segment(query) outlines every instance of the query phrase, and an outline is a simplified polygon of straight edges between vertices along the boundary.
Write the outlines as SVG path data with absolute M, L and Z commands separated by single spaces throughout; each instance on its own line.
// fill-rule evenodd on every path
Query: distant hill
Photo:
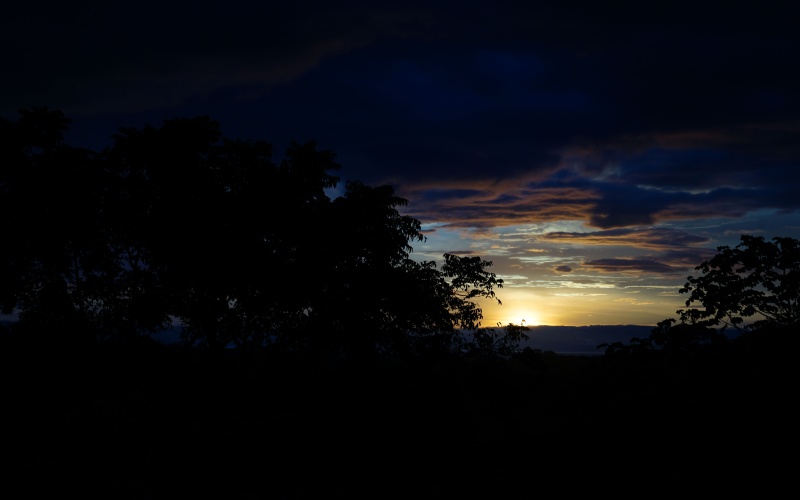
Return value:
M 634 337 L 643 338 L 649 336 L 654 326 L 630 325 L 592 325 L 588 326 L 532 326 L 528 332 L 529 340 L 523 343 L 521 347 L 528 347 L 545 351 L 553 351 L 560 354 L 603 354 L 604 349 L 598 349 L 597 346 L 605 343 L 620 342 L 628 343 Z

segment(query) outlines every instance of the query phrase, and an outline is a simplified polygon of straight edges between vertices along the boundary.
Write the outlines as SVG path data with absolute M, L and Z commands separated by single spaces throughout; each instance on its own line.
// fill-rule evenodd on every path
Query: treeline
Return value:
M 0 304 L 4 313 L 18 312 L 17 333 L 57 343 L 136 338 L 180 322 L 186 345 L 216 348 L 274 345 L 286 349 L 318 348 L 348 351 L 403 352 L 461 349 L 508 349 L 524 330 L 512 329 L 504 342 L 479 334 L 471 343 L 459 342 L 461 329 L 477 330 L 483 313 L 472 298 L 493 298 L 502 284 L 482 258 L 445 254 L 443 264 L 411 260 L 412 243 L 425 240 L 419 221 L 398 211 L 406 202 L 389 186 L 372 187 L 356 181 L 346 183 L 343 195 L 332 200 L 328 194 L 340 181 L 334 154 L 310 142 L 289 144 L 282 159 L 275 161 L 272 144 L 264 141 L 244 141 L 223 136 L 219 123 L 206 116 L 168 120 L 159 126 L 119 129 L 111 146 L 100 151 L 70 146 L 63 138 L 70 122 L 61 111 L 36 108 L 21 110 L 17 121 L 0 120 L 0 211 L 4 219 L 5 242 L 0 247 Z

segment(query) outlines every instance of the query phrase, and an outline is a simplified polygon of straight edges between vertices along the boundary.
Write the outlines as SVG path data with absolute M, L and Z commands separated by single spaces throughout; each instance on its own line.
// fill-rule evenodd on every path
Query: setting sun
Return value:
M 510 324 L 533 327 L 546 324 L 553 319 L 550 315 L 539 312 L 535 306 L 541 304 L 541 299 L 525 291 L 517 289 L 502 290 L 502 306 L 491 300 L 477 300 L 478 305 L 483 309 L 484 317 L 482 321 L 483 326 L 489 327 L 504 326 Z
M 516 325 L 531 326 L 535 326 L 540 324 L 539 314 L 531 310 L 515 310 L 509 312 L 506 317 L 504 324 L 512 323 Z

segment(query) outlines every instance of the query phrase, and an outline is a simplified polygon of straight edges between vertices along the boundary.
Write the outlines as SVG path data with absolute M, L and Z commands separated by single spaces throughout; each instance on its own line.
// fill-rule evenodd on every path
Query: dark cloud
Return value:
M 605 185 L 602 197 L 592 208 L 588 218 L 588 225 L 604 229 L 609 228 L 650 225 L 656 220 L 656 214 L 664 209 L 668 204 L 669 197 L 657 192 L 647 192 L 633 186 L 611 185 Z
M 667 263 L 672 267 L 693 269 L 698 266 L 703 262 L 712 258 L 718 251 L 714 248 L 688 248 L 684 249 L 669 250 L 660 256 L 660 261 Z
M 434 222 L 442 222 L 451 227 L 489 227 L 540 222 L 557 219 L 567 219 L 576 220 L 586 218 L 599 197 L 594 191 L 566 186 L 533 190 L 515 183 L 486 183 L 475 180 L 474 184 L 486 186 L 483 191 L 474 190 L 471 196 L 447 196 L 448 190 L 438 190 L 435 199 L 426 196 L 427 187 L 405 186 L 401 192 L 410 197 L 409 213 L 423 221 Z M 462 195 L 468 192 L 462 188 L 456 191 Z
M 569 273 L 573 270 L 571 266 L 565 265 L 561 265 L 554 268 L 555 271 L 565 273 Z
M 608 178 L 633 184 L 675 191 L 697 191 L 724 186 L 734 188 L 749 188 L 779 185 L 785 178 L 794 176 L 793 168 L 800 159 L 800 122 L 765 123 L 752 126 L 732 126 L 716 129 L 694 130 L 688 129 L 676 132 L 617 137 L 604 143 L 579 145 L 567 153 L 566 160 L 574 168 L 591 178 Z
M 276 85 L 291 81 L 315 67 L 320 61 L 371 43 L 383 36 L 412 36 L 421 29 L 425 30 L 424 12 L 384 2 L 366 8 L 358 2 L 340 5 L 324 2 L 257 3 L 235 0 L 222 5 L 210 2 L 168 3 L 148 1 L 125 5 L 102 2 L 62 3 L 28 3 L 13 9 L 1 22 L 4 44 L 11 58 L 4 63 L 12 79 L 7 79 L 0 107 L 45 104 L 75 112 L 94 114 L 104 111 L 131 112 L 163 106 L 174 107 L 198 95 L 207 95 L 229 86 Z
M 9 117 L 17 108 L 40 104 L 64 109 L 74 121 L 70 140 L 92 147 L 108 143 L 117 126 L 138 126 L 180 116 L 208 114 L 221 122 L 226 136 L 273 141 L 278 152 L 293 140 L 312 140 L 337 153 L 343 178 L 393 184 L 410 202 L 408 212 L 426 222 L 442 222 L 454 227 L 487 227 L 570 219 L 604 230 L 707 217 L 740 217 L 755 210 L 770 209 L 788 212 L 800 209 L 794 187 L 800 180 L 800 77 L 790 62 L 800 46 L 800 36 L 785 15 L 765 9 L 711 8 L 696 4 L 643 5 L 633 2 L 611 5 L 590 2 L 380 2 L 255 4 L 251 2 L 166 4 L 149 1 L 126 6 L 101 2 L 14 4 L 0 20 L 0 36 L 7 53 L 0 89 L 0 113 Z

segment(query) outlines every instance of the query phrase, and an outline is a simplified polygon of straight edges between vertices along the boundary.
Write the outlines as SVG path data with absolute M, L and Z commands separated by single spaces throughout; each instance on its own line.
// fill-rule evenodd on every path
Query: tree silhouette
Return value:
M 264 244 L 256 233 L 271 206 L 259 203 L 253 190 L 273 204 L 277 172 L 270 158 L 272 148 L 264 143 L 223 142 L 218 123 L 206 117 L 165 121 L 160 128 L 148 126 L 141 130 L 122 129 L 106 156 L 109 166 L 117 175 L 123 195 L 115 208 L 120 228 L 125 229 L 120 242 L 130 260 L 130 272 L 124 281 L 139 296 L 158 297 L 150 302 L 155 318 L 173 317 L 183 322 L 187 343 L 199 342 L 220 347 L 241 338 L 257 319 L 244 321 L 240 296 L 247 293 L 245 276 L 258 277 L 258 268 L 245 267 L 265 254 L 259 251 Z
M 726 246 L 718 247 L 719 254 L 695 267 L 702 273 L 699 277 L 690 276 L 679 292 L 690 294 L 685 303 L 687 308 L 677 310 L 678 318 L 668 318 L 658 323 L 648 338 L 634 338 L 628 346 L 620 342 L 600 345 L 606 348 L 606 354 L 623 355 L 627 353 L 660 350 L 668 354 L 702 352 L 721 349 L 727 346 L 729 338 L 725 331 L 733 329 L 738 346 L 751 345 L 753 341 L 768 349 L 775 348 L 769 344 L 787 344 L 785 334 L 792 335 L 800 320 L 800 241 L 786 237 L 774 237 L 770 242 L 761 237 L 741 235 L 739 245 L 733 248 Z
M 0 162 L 3 166 L 0 175 L 0 210 L 5 216 L 5 231 L 13 237 L 0 251 L 3 280 L 0 290 L 3 312 L 10 313 L 19 308 L 23 319 L 42 328 L 77 326 L 84 329 L 102 323 L 111 298 L 106 295 L 107 288 L 116 271 L 113 253 L 105 244 L 106 234 L 100 228 L 104 214 L 99 208 L 102 204 L 108 179 L 93 152 L 68 146 L 62 141 L 69 122 L 60 111 L 52 111 L 44 107 L 21 111 L 18 123 L 2 121 Z
M 780 328 L 796 326 L 800 320 L 800 241 L 786 237 L 775 237 L 770 242 L 761 237 L 742 235 L 740 244 L 733 248 L 721 246 L 717 255 L 695 268 L 703 274 L 698 277 L 689 276 L 687 282 L 679 292 L 689 294 L 686 304 L 687 309 L 678 310 L 681 322 L 706 327 L 720 326 L 733 328 L 741 332 L 762 329 L 766 327 Z M 699 302 L 703 308 L 689 306 Z
M 60 111 L 43 109 L 22 111 L 17 123 L 2 121 L 2 207 L 14 234 L 23 235 L 2 248 L 2 270 L 7 277 L 0 289 L 3 311 L 19 310 L 22 321 L 52 330 L 58 325 L 71 325 L 89 336 L 119 338 L 155 332 L 175 321 L 181 322 L 185 344 L 214 347 L 279 345 L 289 349 L 313 347 L 357 352 L 406 351 L 452 348 L 461 329 L 478 329 L 483 311 L 472 301 L 478 297 L 496 299 L 495 292 L 503 283 L 487 270 L 491 261 L 445 254 L 441 269 L 433 262 L 411 260 L 412 242 L 424 240 L 419 221 L 398 211 L 406 202 L 389 186 L 370 187 L 356 181 L 348 182 L 344 194 L 332 201 L 326 191 L 338 184 L 336 156 L 311 142 L 290 144 L 281 162 L 272 161 L 272 146 L 268 142 L 233 140 L 222 136 L 219 123 L 206 116 L 166 120 L 160 127 L 120 128 L 111 147 L 99 152 L 69 147 L 62 139 L 69 122 Z
M 349 182 L 343 196 L 333 201 L 328 209 L 313 221 L 306 221 L 303 234 L 313 237 L 306 248 L 312 253 L 299 260 L 293 274 L 307 277 L 311 290 L 298 290 L 297 294 L 305 297 L 298 330 L 306 335 L 294 335 L 290 340 L 362 351 L 413 351 L 451 348 L 460 328 L 473 329 L 480 325 L 481 311 L 471 300 L 479 296 L 494 298 L 494 288 L 502 286 L 502 280 L 485 270 L 491 263 L 475 257 L 466 258 L 445 254 L 441 270 L 431 261 L 418 262 L 411 259 L 412 242 L 424 240 L 418 221 L 397 211 L 408 202 L 396 196 L 390 186 L 369 187 L 359 182 Z M 323 253 L 319 251 L 319 239 L 329 245 Z

